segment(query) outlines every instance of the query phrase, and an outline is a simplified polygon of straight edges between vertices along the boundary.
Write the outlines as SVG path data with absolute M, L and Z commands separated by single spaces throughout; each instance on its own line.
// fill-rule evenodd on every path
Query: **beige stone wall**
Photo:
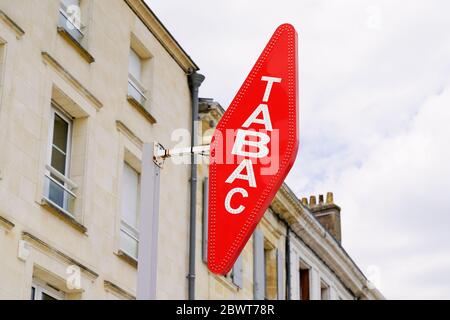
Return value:
M 28 1 L 0 1 L 0 10 L 9 17 L 0 19 L 0 73 L 0 209 L 0 215 L 16 225 L 9 231 L 0 226 L 0 240 L 2 259 L 0 266 L 0 298 L 29 299 L 33 274 L 48 277 L 53 284 L 64 286 L 68 266 L 78 264 L 82 266 L 82 290 L 70 293 L 69 298 L 106 298 L 112 295 L 126 298 L 125 292 L 135 294 L 136 268 L 117 256 L 120 215 L 120 187 L 123 162 L 129 157 L 140 160 L 143 142 L 157 141 L 170 146 L 170 133 L 177 128 L 190 128 L 190 94 L 185 72 L 123 0 L 82 0 L 83 23 L 86 23 L 86 35 L 82 44 L 96 61 L 90 64 L 57 30 L 59 0 Z M 189 168 L 168 163 L 161 178 L 160 237 L 158 273 L 159 277 L 158 298 L 185 299 L 186 292 L 189 186 Z M 50 107 L 52 98 L 58 101 L 74 119 L 74 144 L 71 178 L 79 185 L 76 215 L 86 234 L 41 203 L 47 152 Z M 158 122 L 154 125 L 127 101 L 128 57 L 132 35 L 141 42 L 152 56 L 148 66 L 151 70 L 144 81 L 148 90 L 150 113 Z M 29 256 L 23 260 L 18 259 L 19 245 L 23 239 L 27 247 L 21 253 Z M 125 291 L 115 290 L 107 283 L 113 283 Z

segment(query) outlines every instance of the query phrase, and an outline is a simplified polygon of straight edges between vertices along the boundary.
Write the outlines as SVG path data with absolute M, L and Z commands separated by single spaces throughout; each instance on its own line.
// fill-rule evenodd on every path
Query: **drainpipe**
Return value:
M 290 282 L 291 277 L 291 273 L 290 254 L 290 229 L 291 231 L 289 224 L 286 223 L 287 230 L 286 235 L 286 257 L 285 261 L 286 265 L 285 267 L 286 269 L 286 300 L 291 300 L 291 280 Z
M 286 286 L 286 300 L 290 300 L 292 299 L 291 292 L 291 280 L 290 282 L 291 276 L 291 259 L 290 252 L 291 244 L 290 235 L 292 231 L 290 225 L 286 219 L 281 216 L 277 214 L 276 215 L 276 216 L 281 223 L 285 225 L 286 229 L 285 242 L 285 252 L 286 258 L 285 258 L 286 280 L 285 278 Z M 271 205 L 270 207 L 274 213 L 276 212 Z
M 187 277 L 188 279 L 188 300 L 195 300 L 195 255 L 196 233 L 196 208 L 197 186 L 197 165 L 195 162 L 196 155 L 191 151 L 191 167 L 190 190 L 190 214 L 189 249 L 189 272 Z M 197 139 L 198 133 L 199 107 L 199 88 L 206 77 L 198 73 L 194 72 L 189 74 L 189 85 L 191 90 L 192 108 L 191 139 L 191 149 L 199 144 Z

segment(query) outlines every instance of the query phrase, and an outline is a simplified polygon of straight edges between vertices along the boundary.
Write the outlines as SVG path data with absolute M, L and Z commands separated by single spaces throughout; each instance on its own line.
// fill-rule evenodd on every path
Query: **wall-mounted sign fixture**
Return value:
M 230 270 L 267 209 L 291 168 L 296 158 L 298 146 L 297 53 L 297 34 L 293 26 L 284 23 L 277 29 L 218 125 L 214 134 L 210 150 L 208 238 L 208 266 L 211 271 L 218 274 L 226 274 Z

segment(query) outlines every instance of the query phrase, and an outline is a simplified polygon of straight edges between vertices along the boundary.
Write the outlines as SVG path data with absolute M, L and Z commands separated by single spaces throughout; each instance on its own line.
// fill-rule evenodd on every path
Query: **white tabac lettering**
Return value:
M 229 177 L 226 181 L 226 183 L 232 184 L 235 180 L 236 179 L 240 179 L 249 181 L 248 182 L 250 187 L 255 188 L 257 187 L 253 168 L 253 165 L 251 161 L 247 159 L 244 159 L 241 163 Z M 245 168 L 248 174 L 244 175 L 243 176 L 242 172 Z
M 273 85 L 273 83 L 281 83 L 282 79 L 280 78 L 265 76 L 263 76 L 261 80 L 263 81 L 267 81 L 267 84 L 265 92 L 263 99 L 263 102 L 268 102 L 270 97 L 270 95 Z
M 270 152 L 268 145 L 271 140 L 270 136 L 263 132 L 239 129 L 237 133 L 231 154 L 243 157 L 261 159 L 267 157 Z M 242 127 L 248 129 L 254 124 L 263 124 L 266 131 L 273 131 L 271 119 L 269 110 L 268 103 L 273 87 L 274 83 L 281 83 L 282 79 L 274 77 L 264 76 L 260 80 L 267 82 L 262 102 L 244 123 Z M 228 178 L 225 183 L 232 184 L 236 179 L 247 180 L 250 187 L 255 188 L 257 187 L 252 161 L 248 159 L 244 159 Z M 225 200 L 225 207 L 228 213 L 237 215 L 241 213 L 245 210 L 245 206 L 241 205 L 237 208 L 231 208 L 231 201 L 236 193 L 240 193 L 243 198 L 249 197 L 247 190 L 243 188 L 234 188 L 229 191 Z M 243 174 L 244 169 L 246 170 L 246 174 Z M 244 150 L 255 150 L 254 152 Z M 256 138 L 256 140 L 251 138 Z
M 233 147 L 232 154 L 234 155 L 253 158 L 264 158 L 269 154 L 269 150 L 267 146 L 270 141 L 270 137 L 266 133 L 239 129 L 237 133 L 235 143 Z M 244 146 L 254 147 L 259 150 L 256 152 L 244 151 Z M 246 137 L 253 137 L 258 138 L 258 141 L 247 140 Z
M 269 112 L 268 107 L 266 104 L 260 104 L 257 108 L 252 114 L 246 121 L 243 125 L 244 128 L 249 128 L 251 124 L 255 123 L 264 125 L 266 130 L 268 131 L 272 131 L 273 130 Z M 262 113 L 263 117 L 262 119 L 258 118 L 258 116 Z
M 240 193 L 242 196 L 242 197 L 246 198 L 248 197 L 248 193 L 245 189 L 241 188 L 235 188 L 231 190 L 230 191 L 227 195 L 225 201 L 225 207 L 228 212 L 232 214 L 238 214 L 242 213 L 245 209 L 246 208 L 242 205 L 241 205 L 236 209 L 232 208 L 231 205 L 231 201 L 233 197 L 236 193 Z

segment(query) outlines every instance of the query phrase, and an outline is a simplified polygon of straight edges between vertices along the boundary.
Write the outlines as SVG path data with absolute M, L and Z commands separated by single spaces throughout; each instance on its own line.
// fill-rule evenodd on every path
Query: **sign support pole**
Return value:
M 140 201 L 140 216 L 138 261 L 137 300 L 156 300 L 157 271 L 158 243 L 159 215 L 160 179 L 160 174 L 162 163 L 157 160 L 157 155 L 163 147 L 156 143 L 145 143 L 143 147 L 141 180 Z
M 170 157 L 191 153 L 198 154 L 206 154 L 209 150 L 209 146 L 199 146 L 192 148 L 183 148 L 168 150 L 158 143 L 145 143 L 143 147 L 141 178 L 140 203 L 140 215 L 138 261 L 137 290 L 137 300 L 156 300 L 157 274 L 158 242 L 159 218 L 160 179 L 161 169 L 163 168 L 164 160 Z

